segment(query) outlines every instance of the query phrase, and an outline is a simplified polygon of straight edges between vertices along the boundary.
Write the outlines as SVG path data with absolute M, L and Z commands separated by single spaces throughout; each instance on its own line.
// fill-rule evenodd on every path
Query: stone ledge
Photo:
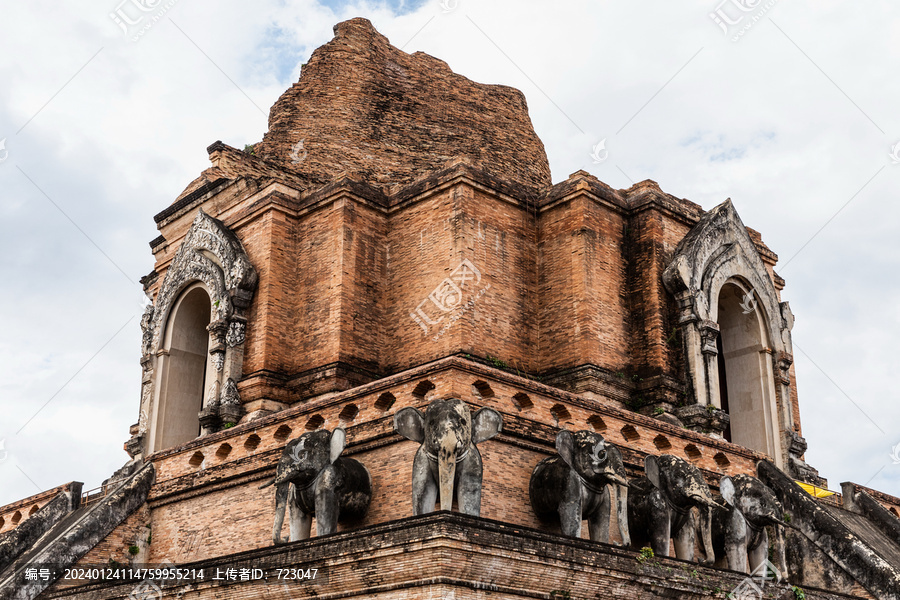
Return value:
M 60 492 L 73 490 L 77 488 L 80 492 L 83 483 L 73 481 L 35 494 L 0 507 L 0 515 L 6 515 L 22 508 L 27 507 L 56 496 Z
M 216 568 L 262 568 L 273 574 L 279 568 L 318 568 L 320 575 L 314 589 L 305 593 L 323 599 L 350 597 L 368 597 L 406 589 L 406 593 L 383 597 L 418 597 L 447 588 L 471 591 L 489 591 L 494 598 L 551 598 L 551 592 L 566 593 L 573 598 L 663 597 L 684 600 L 730 592 L 744 580 L 744 574 L 722 569 L 710 568 L 672 558 L 653 558 L 639 562 L 639 553 L 605 544 L 544 533 L 536 530 L 450 512 L 437 512 L 422 516 L 410 517 L 363 529 L 177 566 L 214 573 Z M 224 594 L 277 599 L 289 599 L 292 589 L 271 580 L 255 583 L 206 581 L 191 586 L 161 585 L 167 596 L 190 590 L 193 598 L 212 599 Z M 126 597 L 134 586 L 134 581 L 89 584 L 72 588 L 47 590 L 44 598 L 87 597 L 98 600 Z M 814 589 L 804 589 L 809 599 L 833 599 L 853 597 Z M 791 592 L 788 583 L 769 584 L 765 591 L 781 598 Z
M 146 460 L 156 461 L 202 447 L 226 441 L 231 438 L 291 420 L 301 415 L 308 414 L 345 403 L 362 396 L 388 390 L 394 386 L 445 371 L 456 369 L 467 373 L 507 384 L 575 406 L 646 428 L 657 434 L 661 434 L 689 441 L 754 460 L 766 458 L 763 454 L 734 444 L 672 425 L 663 421 L 595 400 L 590 400 L 573 393 L 459 356 L 453 355 L 403 371 L 351 389 L 322 398 L 299 403 L 290 408 L 232 428 L 197 438 L 181 445 L 152 453 Z

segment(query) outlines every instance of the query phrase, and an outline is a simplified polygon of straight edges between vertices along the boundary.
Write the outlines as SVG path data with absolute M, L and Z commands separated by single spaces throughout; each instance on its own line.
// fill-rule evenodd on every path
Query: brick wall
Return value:
M 161 285 L 174 252 L 186 232 L 196 205 L 210 212 L 237 233 L 259 274 L 259 284 L 249 311 L 241 393 L 248 412 L 261 408 L 279 410 L 295 402 L 338 391 L 458 352 L 503 362 L 525 372 L 550 375 L 587 365 L 610 377 L 617 373 L 648 382 L 636 396 L 682 402 L 686 383 L 682 348 L 673 299 L 662 284 L 662 274 L 679 242 L 703 213 L 695 204 L 666 195 L 652 182 L 643 182 L 628 190 L 613 191 L 581 171 L 537 198 L 462 161 L 387 195 L 365 185 L 344 179 L 322 188 L 285 194 L 284 186 L 231 185 L 170 215 L 160 225 L 167 243 L 157 247 L 155 290 Z M 475 271 L 458 291 L 443 297 L 444 311 L 429 299 L 464 264 Z M 628 384 L 616 392 L 591 392 L 615 404 L 629 400 Z M 667 392 L 657 392 L 659 375 L 667 379 Z M 760 240 L 761 257 L 771 258 Z M 586 390 L 572 383 L 567 389 Z
M 228 583 L 212 581 L 210 577 L 192 586 L 164 586 L 165 599 L 188 597 L 192 599 L 289 600 L 304 597 L 422 600 L 456 598 L 558 598 L 614 600 L 622 598 L 687 600 L 702 597 L 723 597 L 744 581 L 742 574 L 664 558 L 637 561 L 635 553 L 602 544 L 562 538 L 527 528 L 447 513 L 400 520 L 361 531 L 246 553 L 241 556 L 206 560 L 193 565 L 211 575 L 219 569 L 246 567 L 264 569 L 270 578 L 253 583 Z M 52 589 L 44 595 L 49 598 L 76 595 L 98 599 L 125 598 L 134 590 L 134 582 L 112 582 L 68 590 Z M 316 582 L 285 582 L 276 580 L 278 568 L 317 568 Z M 766 598 L 793 597 L 788 583 L 765 583 Z M 807 599 L 835 600 L 849 597 L 835 592 L 805 588 Z M 867 598 L 867 594 L 858 590 L 854 597 Z
M 157 469 L 157 481 L 149 497 L 153 542 L 150 547 L 150 562 L 198 560 L 271 546 L 275 488 L 257 489 L 270 478 L 285 443 L 318 424 L 329 429 L 342 425 L 348 431 L 348 445 L 344 454 L 363 462 L 373 479 L 373 500 L 365 520 L 340 526 L 342 531 L 387 522 L 411 515 L 411 468 L 417 445 L 392 432 L 393 413 L 405 406 L 422 406 L 435 397 L 457 396 L 477 407 L 490 406 L 504 414 L 504 430 L 499 436 L 480 445 L 484 466 L 482 517 L 558 533 L 558 524 L 540 522 L 532 512 L 527 490 L 532 470 L 541 459 L 552 454 L 557 428 L 597 430 L 621 447 L 632 476 L 640 475 L 643 454 L 669 453 L 686 458 L 705 471 L 713 487 L 721 474 L 754 473 L 758 454 L 723 441 L 568 393 L 504 371 L 462 358 L 450 358 L 303 405 L 199 439 L 173 451 L 157 453 L 153 459 Z M 393 394 L 395 402 L 385 411 L 384 395 Z M 418 395 L 426 381 L 435 387 L 423 396 Z M 348 405 L 358 409 L 353 418 L 346 418 Z

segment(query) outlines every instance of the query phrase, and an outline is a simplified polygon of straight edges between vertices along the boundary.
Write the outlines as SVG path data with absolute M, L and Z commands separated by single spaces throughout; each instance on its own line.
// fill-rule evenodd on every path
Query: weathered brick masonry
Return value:
M 664 193 L 650 180 L 621 191 L 612 189 L 583 171 L 551 187 L 543 147 L 532 131 L 521 93 L 505 88 L 471 83 L 430 57 L 400 53 L 366 23 L 358 20 L 338 25 L 335 40 L 315 52 L 297 84 L 272 107 L 269 132 L 250 155 L 217 142 L 209 148 L 212 167 L 157 219 L 162 236 L 152 245 L 157 262 L 146 288 L 156 294 L 198 208 L 214 216 L 238 236 L 260 278 L 248 315 L 240 393 L 246 414 L 279 412 L 150 456 L 160 470 L 150 499 L 152 538 L 148 560 L 200 560 L 263 547 L 269 543 L 273 490 L 259 491 L 287 440 L 311 428 L 346 426 L 350 443 L 345 453 L 368 465 L 376 494 L 362 528 L 411 514 L 409 467 L 416 447 L 392 432 L 390 415 L 403 406 L 421 406 L 435 397 L 457 396 L 477 407 L 490 405 L 505 414 L 504 434 L 483 446 L 485 473 L 482 516 L 557 532 L 557 526 L 536 520 L 526 493 L 533 465 L 552 453 L 557 427 L 596 430 L 623 447 L 631 474 L 640 475 L 643 454 L 667 452 L 683 456 L 706 470 L 714 487 L 722 473 L 753 473 L 758 453 L 627 410 L 684 404 L 688 395 L 672 297 L 663 287 L 662 274 L 679 242 L 704 214 L 700 206 Z M 452 313 L 444 315 L 430 299 L 464 263 L 468 270 Z M 753 233 L 761 257 L 773 266 L 775 257 Z
M 257 491 L 258 486 L 274 474 L 274 467 L 286 440 L 308 430 L 310 422 L 329 429 L 338 426 L 347 427 L 349 443 L 345 454 L 364 462 L 372 475 L 375 494 L 367 519 L 351 527 L 385 522 L 412 512 L 409 466 L 417 446 L 393 433 L 391 415 L 403 406 L 421 406 L 432 397 L 457 396 L 477 406 L 490 406 L 505 414 L 504 434 L 482 446 L 485 470 L 482 516 L 533 527 L 557 528 L 537 521 L 528 501 L 528 481 L 536 462 L 552 453 L 556 431 L 551 410 L 555 407 L 565 407 L 568 415 L 560 427 L 600 430 L 607 438 L 623 447 L 633 475 L 641 472 L 642 455 L 664 451 L 688 458 L 709 473 L 709 483 L 717 485 L 720 473 L 753 473 L 759 453 L 611 406 L 596 408 L 579 396 L 456 357 L 434 363 L 206 437 L 157 456 L 158 478 L 149 503 L 153 511 L 153 543 L 150 549 L 150 563 L 180 555 L 190 537 L 205 529 L 203 548 L 196 550 L 199 559 L 266 546 L 271 538 L 273 490 Z M 436 386 L 425 398 L 415 395 L 415 389 L 425 380 Z M 354 419 L 348 421 L 339 415 L 350 404 L 360 409 Z M 525 410 L 517 408 L 514 394 L 525 394 L 531 405 Z M 395 400 L 387 412 L 378 407 L 379 400 L 389 393 Z M 472 384 L 476 382 L 487 385 L 492 395 L 485 398 Z M 220 459 L 224 445 L 232 449 Z
M 156 220 L 161 235 L 150 243 L 156 265 L 142 283 L 159 311 L 170 281 L 191 267 L 182 252 L 203 222 L 220 253 L 197 249 L 196 263 L 243 264 L 222 252 L 245 253 L 254 275 L 223 273 L 244 283 L 212 299 L 214 317 L 227 303 L 232 321 L 209 324 L 211 355 L 202 383 L 237 359 L 236 393 L 217 380 L 204 392 L 207 405 L 235 418 L 206 418 L 202 436 L 164 448 L 147 442 L 162 372 L 152 365 L 169 355 L 147 325 L 144 339 L 142 415 L 125 447 L 157 469 L 147 502 L 79 561 L 80 565 L 174 563 L 208 568 L 246 566 L 321 568 L 322 578 L 299 593 L 322 598 L 672 598 L 721 597 L 741 582 L 741 574 L 670 559 L 639 560 L 636 552 L 588 540 L 564 538 L 557 524 L 539 521 L 530 505 L 527 486 L 536 463 L 552 454 L 559 429 L 597 431 L 621 449 L 629 476 L 642 476 L 645 455 L 674 454 L 698 466 L 714 491 L 722 474 L 755 474 L 758 461 L 777 457 L 725 440 L 717 407 L 703 400 L 696 374 L 714 352 L 716 323 L 701 321 L 702 348 L 688 337 L 697 318 L 684 291 L 668 287 L 664 277 L 686 238 L 718 214 L 732 215 L 732 247 L 745 242 L 776 308 L 781 356 L 770 346 L 758 351 L 783 387 L 770 424 L 786 470 L 801 457 L 787 448 L 801 431 L 797 388 L 789 350 L 790 309 L 779 304 L 784 282 L 774 270 L 777 258 L 754 230 L 744 228 L 727 203 L 708 213 L 695 203 L 665 193 L 651 180 L 617 191 L 582 170 L 553 186 L 543 145 L 533 131 L 523 94 L 510 88 L 473 83 L 431 56 L 398 51 L 363 18 L 336 25 L 334 40 L 314 52 L 297 82 L 272 107 L 267 135 L 245 153 L 218 141 L 208 148 L 211 164 Z M 411 519 L 411 466 L 417 446 L 393 431 L 396 410 L 447 397 L 460 398 L 473 408 L 490 407 L 503 414 L 503 432 L 479 446 L 484 462 L 481 519 L 445 512 Z M 272 548 L 274 487 L 264 489 L 287 442 L 309 430 L 346 428 L 346 456 L 362 461 L 372 476 L 373 498 L 365 519 L 340 525 L 335 536 L 307 540 Z M 297 598 L 298 588 L 269 583 L 164 587 L 166 598 Z M 56 585 L 41 597 L 123 598 L 132 593 L 133 583 Z M 49 493 L 0 510 L 0 532 L 10 528 L 7 513 L 47 501 Z M 884 507 L 899 509 L 900 500 L 869 490 Z M 841 585 L 856 597 L 871 597 L 848 577 Z M 807 588 L 808 598 L 839 598 L 843 595 Z M 767 591 L 785 596 L 790 590 L 783 584 Z
M 525 527 L 443 512 L 422 517 L 408 518 L 364 530 L 359 534 L 338 534 L 326 539 L 298 542 L 276 549 L 261 549 L 221 559 L 206 560 L 190 565 L 211 571 L 233 567 L 264 568 L 273 574 L 279 568 L 319 568 L 316 582 L 285 583 L 270 580 L 253 583 L 202 582 L 188 591 L 160 583 L 167 600 L 184 591 L 187 597 L 208 600 L 215 598 L 293 600 L 300 597 L 333 598 L 359 597 L 394 600 L 516 598 L 587 598 L 609 600 L 620 598 L 654 599 L 661 597 L 686 600 L 700 597 L 721 598 L 741 583 L 743 574 L 704 567 L 675 559 L 657 558 L 639 562 L 633 553 L 612 546 L 564 538 Z M 93 585 L 78 589 L 80 595 L 102 600 L 127 597 L 134 585 L 130 582 L 113 585 Z M 783 583 L 766 586 L 767 598 L 792 597 L 789 585 Z M 838 593 L 810 589 L 805 595 L 812 600 L 834 600 L 851 597 Z M 71 598 L 72 591 L 50 589 L 46 598 Z

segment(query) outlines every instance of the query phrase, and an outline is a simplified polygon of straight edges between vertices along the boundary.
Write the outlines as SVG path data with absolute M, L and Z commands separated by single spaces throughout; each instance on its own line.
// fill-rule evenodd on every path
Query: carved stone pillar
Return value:
M 229 323 L 225 340 L 227 347 L 224 366 L 224 380 L 231 379 L 237 381 L 241 379 L 243 364 L 243 352 L 246 330 L 246 319 L 238 315 L 234 315 Z
M 207 365 L 203 406 L 198 416 L 200 423 L 202 436 L 219 430 L 221 423 L 220 413 L 221 391 L 223 386 L 222 373 L 225 360 L 226 346 L 225 340 L 227 329 L 226 319 L 218 319 L 211 322 L 207 329 L 209 333 L 209 356 Z
M 141 391 L 138 423 L 130 429 L 131 438 L 125 442 L 124 448 L 132 459 L 143 453 L 144 443 L 146 439 L 152 405 L 154 365 L 154 358 L 152 352 L 152 346 L 153 338 L 152 323 L 155 313 L 155 306 L 151 303 L 146 306 L 141 320 L 142 336 L 142 355 L 140 360 L 141 370 Z
M 707 406 L 711 405 L 721 408 L 721 401 L 719 397 L 718 354 L 717 341 L 719 333 L 719 323 L 707 320 L 701 320 L 698 325 L 701 341 L 701 352 L 703 356 L 703 360 L 706 384 L 705 395 L 698 395 L 698 402 Z
M 702 345 L 701 331 L 697 324 L 700 320 L 695 311 L 695 296 L 688 290 L 683 290 L 676 294 L 679 318 L 678 323 L 681 327 L 684 343 L 683 348 L 687 365 L 688 374 L 690 379 L 689 383 L 693 393 L 692 404 L 701 404 L 701 398 L 705 398 L 705 391 L 707 387 L 706 370 L 704 364 L 704 357 L 701 351 Z
M 211 359 L 211 369 L 216 378 L 221 381 L 220 376 L 224 369 L 226 349 L 226 336 L 228 328 L 226 321 L 222 320 L 216 320 L 209 325 L 210 339 L 209 352 Z
M 243 408 L 235 381 L 229 378 L 226 381 L 222 391 L 220 407 L 220 416 L 224 426 L 232 426 L 238 422 L 243 413 Z

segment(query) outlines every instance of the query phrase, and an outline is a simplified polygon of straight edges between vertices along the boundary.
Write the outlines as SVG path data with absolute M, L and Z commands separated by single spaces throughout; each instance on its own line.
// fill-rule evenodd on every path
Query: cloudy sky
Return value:
M 335 22 L 364 15 L 399 48 L 429 52 L 474 81 L 512 85 L 526 93 L 534 126 L 546 145 L 555 183 L 584 168 L 617 189 L 652 178 L 667 192 L 711 208 L 730 196 L 747 226 L 758 229 L 781 260 L 777 269 L 789 283 L 783 293 L 796 315 L 794 338 L 804 432 L 810 446 L 807 458 L 836 489 L 847 479 L 900 496 L 900 406 L 895 377 L 900 339 L 900 213 L 895 194 L 900 177 L 900 78 L 900 11 L 888 1 L 779 0 L 616 1 L 548 2 L 454 0 L 376 4 L 307 1 L 89 0 L 70 2 L 0 0 L 0 245 L 0 505 L 74 479 L 94 487 L 128 459 L 122 448 L 138 409 L 141 293 L 137 280 L 154 266 L 147 242 L 157 235 L 153 220 L 208 163 L 205 147 L 217 139 L 238 147 L 258 141 L 266 130 L 268 108 L 294 80 L 313 50 L 330 39 Z M 596 163 L 590 151 L 603 140 L 609 157 Z

